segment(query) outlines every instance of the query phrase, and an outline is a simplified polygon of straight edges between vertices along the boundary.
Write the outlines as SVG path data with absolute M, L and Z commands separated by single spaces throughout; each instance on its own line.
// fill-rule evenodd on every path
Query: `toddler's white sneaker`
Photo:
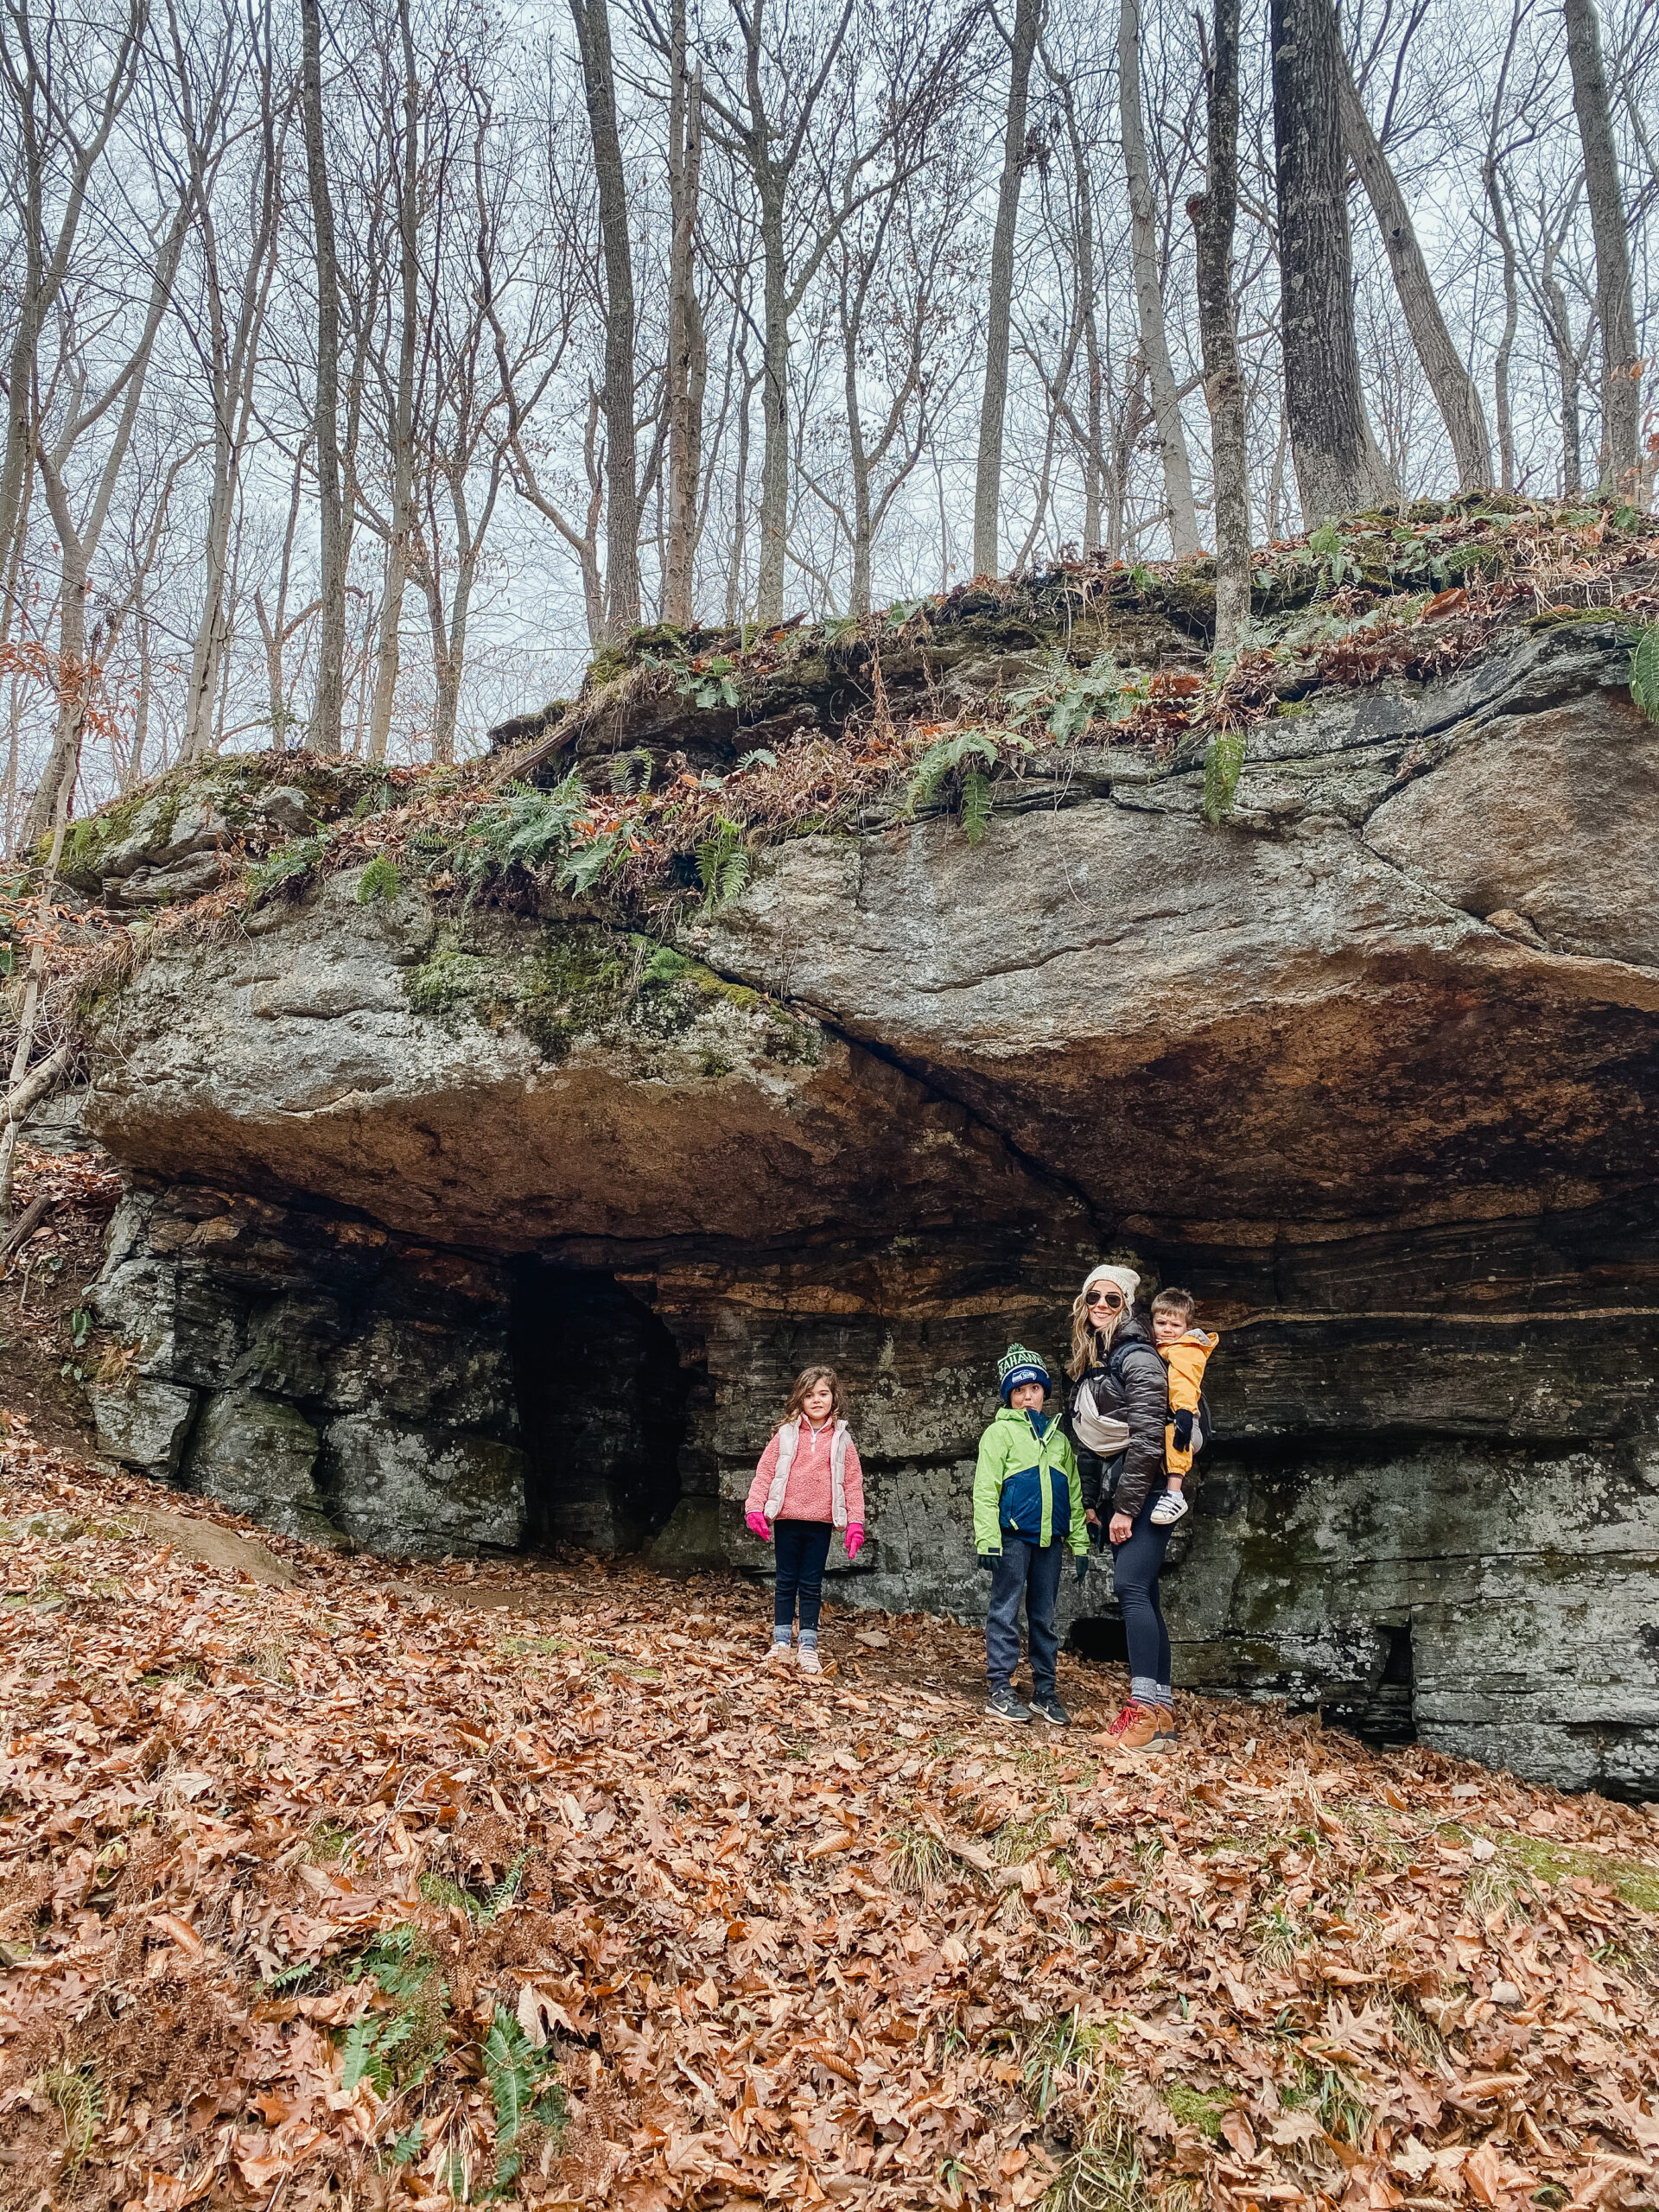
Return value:
M 1189 1511 L 1188 1503 L 1181 1493 L 1166 1491 L 1154 1503 L 1150 1516 L 1151 1524 L 1160 1527 L 1173 1526 Z
M 819 1675 L 823 1671 L 816 1646 L 802 1645 L 798 1656 L 799 1670 L 804 1674 Z
M 793 1662 L 795 1655 L 791 1645 L 788 1642 L 774 1641 L 770 1646 L 767 1655 L 768 1663 L 787 1665 Z

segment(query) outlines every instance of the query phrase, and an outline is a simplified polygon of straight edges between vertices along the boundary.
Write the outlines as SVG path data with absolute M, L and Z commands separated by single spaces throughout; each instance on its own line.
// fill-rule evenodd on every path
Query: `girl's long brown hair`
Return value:
M 802 1415 L 804 1399 L 821 1382 L 828 1383 L 831 1392 L 832 1402 L 830 1418 L 832 1422 L 844 1414 L 843 1393 L 836 1370 L 829 1365 L 810 1365 L 800 1371 L 794 1382 L 782 1419 L 785 1425 Z
M 1071 1347 L 1066 1371 L 1074 1382 L 1080 1379 L 1090 1368 L 1103 1362 L 1109 1351 L 1116 1329 L 1132 1308 L 1128 1301 L 1105 1330 L 1099 1329 L 1090 1322 L 1086 1290 L 1077 1294 L 1071 1311 Z

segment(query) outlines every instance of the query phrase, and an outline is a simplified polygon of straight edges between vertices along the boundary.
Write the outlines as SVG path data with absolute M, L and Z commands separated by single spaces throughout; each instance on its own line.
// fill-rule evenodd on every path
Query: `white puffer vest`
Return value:
M 765 1506 L 765 1516 L 769 1522 L 778 1519 L 784 1500 L 789 1473 L 798 1447 L 804 1416 L 785 1424 L 779 1433 L 779 1446 L 774 1474 Z M 831 1447 L 832 1520 L 834 1527 L 844 1529 L 848 1525 L 844 1479 L 845 1461 L 849 1433 L 847 1421 L 839 1418 L 835 1424 Z

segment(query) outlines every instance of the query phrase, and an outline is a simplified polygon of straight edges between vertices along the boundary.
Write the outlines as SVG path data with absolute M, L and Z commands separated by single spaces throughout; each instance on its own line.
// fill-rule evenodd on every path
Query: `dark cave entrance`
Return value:
M 1414 1674 L 1410 1621 L 1379 1624 L 1375 1632 L 1380 1642 L 1381 1669 L 1368 1687 L 1347 1690 L 1322 1700 L 1319 1709 L 1323 1724 L 1342 1730 L 1377 1748 L 1404 1746 L 1416 1741 L 1414 1707 Z
M 1074 1656 L 1093 1663 L 1126 1665 L 1128 1662 L 1127 1639 L 1121 1613 L 1114 1612 L 1084 1616 L 1073 1620 L 1065 1647 Z
M 530 1260 L 517 1269 L 512 1313 L 512 1355 L 518 1411 L 527 1457 L 528 1537 L 533 1545 L 567 1541 L 607 1554 L 641 1549 L 666 1522 L 682 1495 L 681 1461 L 693 1375 L 682 1366 L 674 1338 L 648 1307 L 608 1274 Z

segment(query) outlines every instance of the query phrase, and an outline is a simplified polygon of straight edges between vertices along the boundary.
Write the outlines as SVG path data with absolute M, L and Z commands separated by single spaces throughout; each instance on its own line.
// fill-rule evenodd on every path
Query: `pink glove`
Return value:
M 772 1530 L 762 1513 L 756 1511 L 746 1513 L 746 1524 L 755 1537 L 765 1543 L 772 1541 Z
M 849 1563 L 855 1561 L 865 1541 L 865 1530 L 861 1524 L 849 1522 L 845 1532 L 845 1544 L 846 1554 Z

